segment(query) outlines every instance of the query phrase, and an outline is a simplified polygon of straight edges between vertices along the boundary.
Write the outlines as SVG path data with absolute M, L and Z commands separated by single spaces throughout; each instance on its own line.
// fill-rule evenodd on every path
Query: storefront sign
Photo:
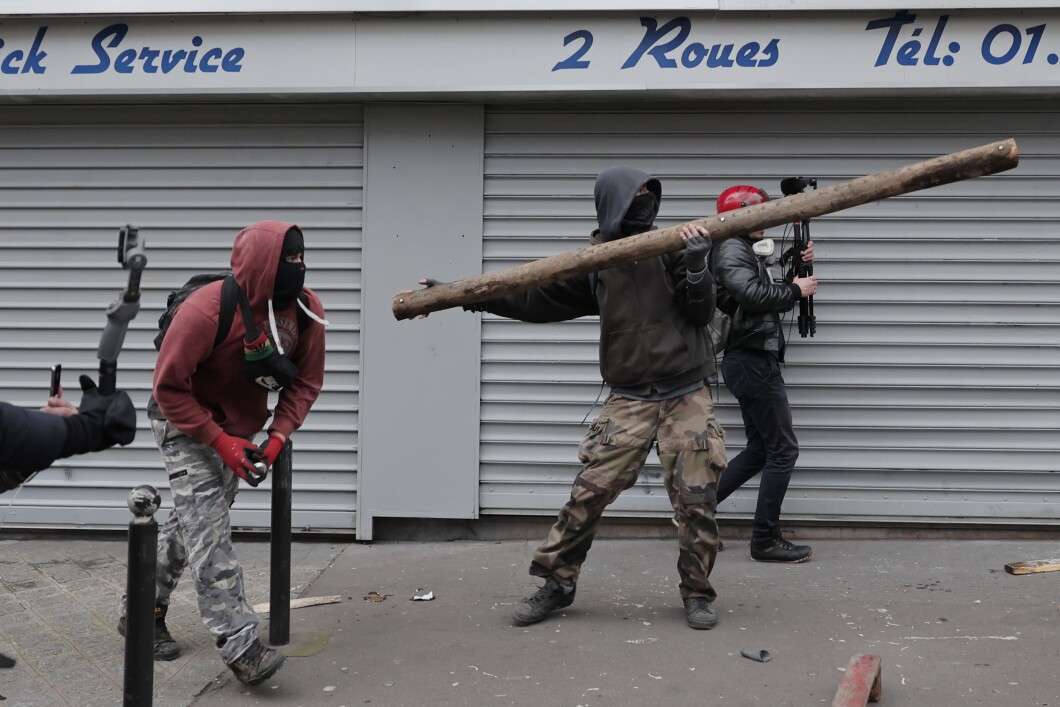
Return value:
M 790 92 L 810 89 L 824 91 L 957 88 L 972 89 L 1056 87 L 1060 48 L 1060 10 L 965 12 L 885 10 L 874 12 L 707 13 L 660 15 L 621 13 L 534 15 L 420 15 L 405 17 L 316 18 L 291 16 L 58 19 L 44 23 L 19 20 L 0 25 L 0 94 L 236 92 L 408 95 L 647 92 L 681 95 L 699 90 Z
M 0 94 L 170 93 L 213 93 L 260 91 L 293 93 L 350 90 L 348 75 L 355 65 L 351 22 L 341 23 L 324 19 L 290 18 L 260 21 L 222 18 L 184 17 L 167 19 L 143 18 L 50 19 L 46 24 L 15 21 L 0 24 Z

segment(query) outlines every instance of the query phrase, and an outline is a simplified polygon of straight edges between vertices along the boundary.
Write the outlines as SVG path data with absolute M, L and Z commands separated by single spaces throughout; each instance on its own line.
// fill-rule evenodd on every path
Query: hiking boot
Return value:
M 708 630 L 714 627 L 718 621 L 718 616 L 712 606 L 711 601 L 703 597 L 690 597 L 683 600 L 684 604 L 686 616 L 686 622 L 691 628 L 699 630 Z
M 165 619 L 169 606 L 156 605 L 155 610 L 154 635 L 154 661 L 171 661 L 180 656 L 180 649 L 166 626 Z M 127 621 L 125 616 L 121 616 L 117 626 L 117 631 L 122 637 L 126 636 Z
M 752 538 L 750 545 L 750 552 L 752 559 L 762 562 L 793 563 L 800 563 L 809 560 L 812 555 L 812 548 L 807 545 L 796 545 L 786 540 L 779 534 L 762 538 Z
M 247 649 L 228 666 L 240 682 L 250 685 L 258 685 L 273 676 L 286 662 L 286 655 L 265 645 L 256 638 Z
M 533 595 L 523 599 L 513 613 L 512 617 L 515 625 L 524 626 L 539 622 L 554 610 L 564 608 L 572 604 L 575 596 L 575 588 L 571 587 L 569 592 L 553 578 L 549 577 L 544 585 Z

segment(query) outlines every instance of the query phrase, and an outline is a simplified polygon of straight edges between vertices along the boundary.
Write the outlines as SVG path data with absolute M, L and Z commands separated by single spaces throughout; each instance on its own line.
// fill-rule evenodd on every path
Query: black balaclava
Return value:
M 304 262 L 291 263 L 286 260 L 288 256 L 298 253 L 304 254 L 304 242 L 303 235 L 298 228 L 292 227 L 286 232 L 281 250 L 280 261 L 278 266 L 273 296 L 275 306 L 279 309 L 285 308 L 292 304 L 303 291 L 306 268 Z
M 623 236 L 627 236 L 641 233 L 650 229 L 653 223 L 659 207 L 659 202 L 654 192 L 648 191 L 647 193 L 635 196 L 629 208 L 619 224 Z
M 594 236 L 596 242 L 611 241 L 649 230 L 658 211 L 662 193 L 660 180 L 645 172 L 628 166 L 613 166 L 605 169 L 598 175 L 594 189 L 598 228 Z M 650 194 L 637 197 L 636 193 L 644 186 Z

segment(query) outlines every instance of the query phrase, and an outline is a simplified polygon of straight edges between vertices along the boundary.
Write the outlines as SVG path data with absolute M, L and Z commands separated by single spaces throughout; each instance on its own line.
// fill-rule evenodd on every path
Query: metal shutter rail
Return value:
M 583 246 L 595 222 L 592 192 L 596 173 L 612 164 L 630 164 L 662 178 L 663 196 L 659 225 L 666 226 L 712 213 L 715 195 L 732 183 L 756 183 L 777 199 L 781 177 L 814 176 L 826 185 L 1014 135 L 1021 146 L 1021 165 L 1011 173 L 968 181 L 861 206 L 813 221 L 821 282 L 817 338 L 801 340 L 793 327 L 785 374 L 802 451 L 783 511 L 788 519 L 1040 523 L 1060 520 L 1060 494 L 1055 485 L 1060 447 L 1060 339 L 1057 224 L 1060 195 L 1060 103 L 1021 100 L 999 112 L 980 103 L 868 100 L 852 102 L 707 104 L 659 108 L 635 104 L 591 106 L 495 106 L 487 112 L 484 224 L 484 272 Z M 596 320 L 533 325 L 485 316 L 482 329 L 481 512 L 552 515 L 568 498 L 584 419 L 599 391 Z M 613 505 L 612 514 L 664 516 L 670 510 L 653 453 L 646 475 Z M 742 448 L 742 427 L 735 402 L 722 386 L 718 414 L 729 435 L 730 455 Z M 721 507 L 722 515 L 750 517 L 757 489 L 748 486 Z M 779 242 L 783 228 L 768 233 Z
M 363 159 L 363 111 L 360 105 L 185 105 L 0 106 L 0 205 L 5 217 L 0 226 L 0 399 L 35 409 L 44 401 L 48 366 L 61 361 L 71 399 L 78 399 L 77 374 L 97 370 L 96 352 L 108 305 L 128 277 L 116 262 L 117 229 L 128 222 L 137 225 L 146 241 L 149 266 L 143 277 L 142 310 L 130 327 L 119 362 L 119 385 L 129 391 L 140 412 L 138 437 L 130 447 L 63 460 L 21 489 L 13 503 L 5 496 L 0 511 L 5 527 L 124 527 L 130 518 L 125 501 L 131 487 L 148 482 L 163 491 L 163 509 L 170 508 L 166 481 L 144 412 L 156 355 L 151 342 L 167 295 L 194 273 L 227 268 L 232 242 L 239 229 L 254 221 L 273 218 L 298 223 L 306 231 L 308 282 L 321 296 L 330 322 L 325 387 L 305 426 L 295 436 L 294 524 L 296 528 L 351 529 L 355 526 L 361 302 L 360 286 Z M 268 484 L 254 490 L 244 485 L 232 513 L 234 526 L 260 528 L 270 526 Z

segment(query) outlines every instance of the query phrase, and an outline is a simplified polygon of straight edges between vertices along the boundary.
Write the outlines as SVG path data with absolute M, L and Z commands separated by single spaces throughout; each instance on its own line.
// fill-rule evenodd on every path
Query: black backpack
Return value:
M 174 316 L 180 305 L 193 293 L 204 286 L 223 279 L 218 326 L 213 345 L 215 349 L 228 336 L 239 300 L 239 289 L 231 270 L 222 272 L 196 274 L 190 278 L 177 290 L 171 291 L 167 298 L 166 308 L 158 320 L 159 330 L 153 341 L 155 349 L 159 350 Z M 304 331 L 308 326 L 308 317 L 302 309 L 297 309 L 299 331 Z M 308 307 L 305 295 L 301 294 L 299 298 Z

